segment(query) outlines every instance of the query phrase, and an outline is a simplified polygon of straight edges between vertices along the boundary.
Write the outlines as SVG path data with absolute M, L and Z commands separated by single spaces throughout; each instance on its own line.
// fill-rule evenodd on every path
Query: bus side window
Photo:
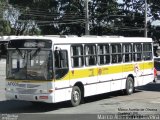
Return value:
M 150 43 L 144 43 L 143 46 L 143 58 L 145 61 L 153 59 L 152 58 L 152 44 Z
M 120 63 L 122 60 L 122 53 L 121 55 L 122 51 L 121 48 L 121 44 L 115 43 L 116 44 L 111 44 L 111 48 L 112 52 L 111 50 L 111 56 L 112 58 L 111 63 Z
M 84 64 L 83 56 L 84 58 L 83 53 L 83 46 L 81 45 L 72 45 L 71 48 L 71 59 L 72 67 L 74 68 L 78 67 L 82 67 Z
M 123 45 L 123 62 L 131 62 L 132 60 L 132 44 L 126 43 L 124 44 Z
M 142 44 L 140 43 L 136 43 L 136 45 L 135 43 L 133 47 L 134 49 L 133 50 L 134 54 L 133 55 L 134 61 L 141 61 L 142 59 Z
M 98 64 L 101 65 L 109 64 L 110 62 L 110 53 L 109 44 L 99 44 L 98 47 Z
M 85 65 L 88 66 L 96 65 L 97 63 L 97 59 L 96 46 L 95 44 L 87 44 L 89 45 L 85 45 Z

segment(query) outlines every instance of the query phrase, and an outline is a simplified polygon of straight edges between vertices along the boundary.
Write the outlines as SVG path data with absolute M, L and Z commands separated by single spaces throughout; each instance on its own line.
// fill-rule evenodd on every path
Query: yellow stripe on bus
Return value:
M 69 72 L 66 76 L 58 80 L 55 81 L 68 80 L 70 79 L 71 80 L 83 78 L 89 77 L 93 77 L 99 75 L 115 74 L 125 72 L 130 72 L 134 71 L 135 67 L 135 62 L 134 64 L 130 64 L 116 65 L 114 67 L 114 65 L 102 67 L 94 68 L 90 68 L 86 69 L 88 68 L 78 70 L 74 70 L 70 71 Z M 151 69 L 153 68 L 153 62 L 146 62 L 144 63 L 139 63 L 138 65 L 140 70 Z

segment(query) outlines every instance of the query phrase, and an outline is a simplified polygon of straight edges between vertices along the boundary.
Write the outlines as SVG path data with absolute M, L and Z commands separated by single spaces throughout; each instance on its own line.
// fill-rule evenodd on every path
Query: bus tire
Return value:
M 132 77 L 128 77 L 126 81 L 126 87 L 125 94 L 128 95 L 132 94 L 134 91 L 134 82 Z
M 72 89 L 71 98 L 71 104 L 73 107 L 77 106 L 81 103 L 82 97 L 82 93 L 79 87 L 78 86 L 74 86 Z

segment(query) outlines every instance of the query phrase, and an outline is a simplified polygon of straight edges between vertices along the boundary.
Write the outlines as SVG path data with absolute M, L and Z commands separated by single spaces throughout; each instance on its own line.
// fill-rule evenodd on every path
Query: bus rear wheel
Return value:
M 79 87 L 78 86 L 74 86 L 72 89 L 71 98 L 71 104 L 73 107 L 77 106 L 81 103 L 82 97 L 82 93 Z
M 126 88 L 125 93 L 128 95 L 132 94 L 134 91 L 134 82 L 132 77 L 128 77 L 126 81 Z

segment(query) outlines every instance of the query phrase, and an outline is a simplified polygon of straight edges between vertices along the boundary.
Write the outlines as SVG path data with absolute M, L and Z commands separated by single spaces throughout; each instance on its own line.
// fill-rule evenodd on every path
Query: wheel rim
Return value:
M 131 93 L 133 90 L 133 85 L 132 81 L 129 81 L 128 86 L 128 91 Z
M 73 94 L 73 99 L 76 104 L 79 100 L 80 96 L 80 95 L 78 91 L 74 91 Z

